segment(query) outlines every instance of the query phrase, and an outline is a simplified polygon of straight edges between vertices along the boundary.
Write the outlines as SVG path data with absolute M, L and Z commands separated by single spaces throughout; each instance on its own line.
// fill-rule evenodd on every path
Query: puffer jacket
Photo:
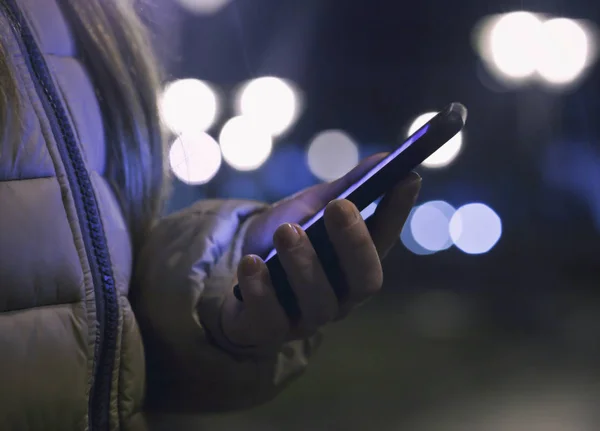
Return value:
M 251 406 L 269 399 L 304 369 L 315 342 L 294 342 L 275 352 L 249 353 L 228 348 L 221 334 L 204 328 L 218 328 L 218 313 L 225 293 L 231 288 L 248 219 L 264 206 L 246 201 L 204 201 L 160 221 L 141 249 L 133 251 L 124 217 L 111 188 L 103 177 L 106 145 L 100 108 L 88 75 L 78 58 L 70 30 L 55 0 L 0 0 L 0 37 L 23 99 L 23 137 L 18 147 L 7 150 L 4 142 L 0 146 L 0 221 L 0 431 L 69 430 L 152 430 L 157 416 L 165 413 L 217 411 Z M 133 312 L 128 298 L 134 252 L 139 256 L 140 298 Z

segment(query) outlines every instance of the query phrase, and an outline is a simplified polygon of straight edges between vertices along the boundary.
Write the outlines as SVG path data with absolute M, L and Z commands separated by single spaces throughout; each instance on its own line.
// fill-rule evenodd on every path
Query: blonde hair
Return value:
M 15 80 L 14 74 L 8 63 L 8 59 L 0 39 L 0 157 L 10 157 L 14 158 L 16 155 L 16 148 L 18 137 L 17 131 L 20 130 L 20 100 Z
M 164 143 L 157 106 L 157 96 L 160 86 L 160 77 L 146 30 L 135 11 L 131 0 L 57 0 L 71 27 L 77 46 L 80 59 L 85 65 L 96 92 L 103 118 L 107 153 L 106 177 L 115 191 L 128 223 L 135 248 L 139 247 L 162 210 L 165 186 L 165 164 Z M 0 132 L 10 130 L 15 121 L 10 112 L 18 113 L 17 109 L 20 104 L 18 91 L 6 57 L 0 46 Z

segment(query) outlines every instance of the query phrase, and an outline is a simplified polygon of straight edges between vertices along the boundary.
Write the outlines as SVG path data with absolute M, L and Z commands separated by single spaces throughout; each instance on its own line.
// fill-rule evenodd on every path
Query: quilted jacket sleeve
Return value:
M 227 200 L 208 200 L 165 218 L 156 227 L 141 252 L 136 269 L 136 285 L 132 293 L 132 303 L 143 334 L 147 363 L 147 409 L 151 411 L 191 413 L 230 410 L 254 406 L 272 398 L 304 370 L 311 355 L 319 342 L 318 338 L 285 344 L 279 351 L 261 352 L 236 350 L 227 346 L 219 329 L 218 314 L 226 294 L 232 288 L 248 220 L 266 207 L 255 202 Z

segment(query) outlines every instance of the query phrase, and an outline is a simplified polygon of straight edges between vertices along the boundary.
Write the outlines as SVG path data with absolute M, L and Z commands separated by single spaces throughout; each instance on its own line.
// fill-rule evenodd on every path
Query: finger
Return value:
M 344 312 L 362 302 L 380 290 L 383 281 L 383 277 L 380 259 L 367 227 L 355 205 L 346 200 L 335 200 L 328 205 L 325 212 L 325 222 L 328 235 L 333 245 L 346 279 L 349 291 L 347 300 L 342 306 Z
M 326 206 L 328 202 L 335 198 L 357 181 L 386 156 L 386 153 L 379 153 L 367 158 L 345 175 L 334 181 L 313 186 L 274 204 L 272 208 L 258 216 L 253 220 L 248 230 L 243 252 L 244 254 L 255 253 L 263 256 L 269 252 L 272 247 L 272 240 L 275 230 L 284 223 L 292 223 L 301 224 Z
M 319 209 L 324 208 L 330 201 L 334 199 L 364 176 L 382 160 L 386 157 L 388 153 L 377 153 L 366 158 L 346 174 L 332 182 L 324 185 L 327 186 L 316 190 L 316 191 L 311 194 L 311 199 L 313 199 L 320 204 Z
M 284 205 L 293 200 L 300 200 L 305 202 L 309 202 L 314 205 L 320 204 L 321 209 L 330 201 L 338 196 L 346 189 L 356 182 L 385 157 L 389 153 L 377 153 L 364 159 L 357 165 L 347 173 L 339 178 L 333 181 L 316 185 L 308 188 L 297 193 L 277 203 L 276 208 Z
M 384 197 L 377 207 L 376 211 L 369 220 L 369 228 L 373 241 L 381 259 L 383 259 L 398 239 L 405 223 L 416 200 L 421 187 L 421 178 L 417 173 L 412 172 L 407 179 L 397 185 L 388 193 Z
M 290 284 L 296 296 L 301 313 L 301 319 L 298 325 L 308 333 L 316 331 L 319 327 L 333 320 L 337 314 L 338 308 L 338 301 L 311 243 L 306 234 L 298 225 L 285 224 L 276 230 L 274 240 L 280 261 L 285 271 Z
M 238 268 L 238 281 L 244 300 L 243 304 L 237 301 L 238 310 L 230 310 L 228 318 L 224 322 L 224 330 L 232 343 L 241 346 L 257 346 L 264 347 L 281 344 L 287 337 L 290 330 L 289 322 L 285 312 L 278 301 L 270 279 L 267 267 L 259 257 L 250 255 L 243 258 Z

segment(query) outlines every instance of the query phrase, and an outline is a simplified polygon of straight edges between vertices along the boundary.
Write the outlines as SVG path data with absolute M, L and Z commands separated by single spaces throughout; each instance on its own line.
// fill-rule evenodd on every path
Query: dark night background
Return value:
M 422 170 L 423 186 L 420 201 L 442 199 L 457 207 L 469 202 L 485 202 L 501 216 L 504 231 L 499 242 L 488 254 L 468 255 L 454 248 L 429 256 L 416 256 L 399 244 L 385 262 L 385 292 L 347 320 L 326 330 L 326 341 L 305 376 L 272 403 L 252 411 L 204 418 L 199 429 L 237 430 L 398 430 L 583 431 L 600 429 L 596 407 L 600 399 L 600 84 L 598 66 L 592 66 L 578 85 L 568 91 L 553 91 L 536 84 L 511 89 L 502 87 L 485 69 L 473 45 L 473 29 L 484 16 L 523 10 L 599 23 L 600 3 L 589 0 L 555 1 L 483 1 L 237 0 L 211 16 L 191 16 L 170 0 L 153 0 L 156 5 L 156 39 L 170 79 L 194 77 L 213 83 L 227 96 L 243 81 L 268 74 L 292 80 L 305 94 L 305 109 L 295 127 L 277 143 L 268 162 L 256 172 L 243 173 L 224 166 L 208 185 L 192 187 L 176 181 L 171 211 L 206 197 L 232 197 L 274 201 L 318 181 L 300 163 L 309 141 L 319 130 L 337 128 L 347 131 L 359 142 L 362 155 L 393 149 L 415 116 L 458 100 L 470 108 L 463 149 L 454 163 L 444 169 Z M 211 134 L 233 113 L 225 112 Z M 293 173 L 281 178 L 287 168 Z

